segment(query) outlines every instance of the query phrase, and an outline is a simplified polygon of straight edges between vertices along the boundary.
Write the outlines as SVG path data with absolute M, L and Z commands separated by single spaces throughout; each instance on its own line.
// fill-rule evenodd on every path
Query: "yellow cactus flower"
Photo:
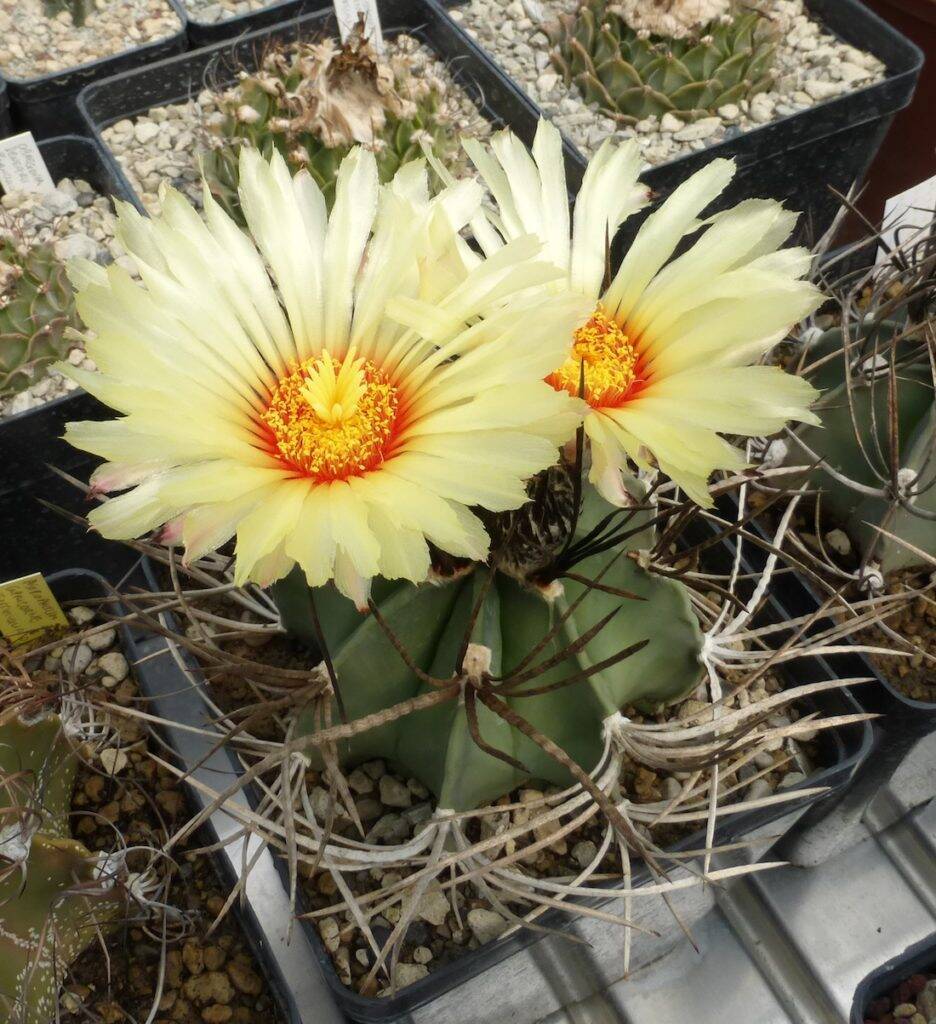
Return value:
M 568 288 L 587 299 L 593 313 L 587 323 L 568 335 L 566 356 L 546 379 L 556 389 L 578 396 L 582 382 L 589 411 L 584 422 L 592 454 L 591 480 L 608 500 L 625 505 L 629 499 L 622 477 L 630 460 L 640 468 L 659 467 L 702 507 L 712 505 L 707 481 L 715 469 L 736 470 L 746 466 L 744 455 L 718 434 L 770 435 L 789 421 L 819 422 L 808 408 L 818 395 L 807 382 L 774 366 L 754 365 L 798 321 L 819 306 L 820 291 L 801 279 L 811 263 L 805 248 L 778 249 L 791 233 L 797 217 L 772 200 L 749 200 L 702 223 L 697 218 L 730 182 L 735 164 L 718 158 L 683 182 L 644 223 L 606 288 L 606 245 L 626 218 L 648 203 L 647 189 L 638 182 L 641 155 L 635 143 L 605 143 L 590 162 L 570 217 L 560 134 L 546 121 L 540 123 L 531 153 L 509 130 L 496 134 L 489 149 L 474 139 L 463 143 L 496 203 L 496 212 L 472 221 L 476 239 L 489 259 L 508 241 L 533 233 L 543 240 L 546 254 L 563 270 Z M 675 249 L 702 229 L 694 244 L 674 259 Z
M 499 511 L 523 504 L 527 479 L 550 464 L 585 412 L 581 402 L 543 380 L 565 353 L 564 337 L 587 318 L 587 304 L 566 294 L 543 301 L 541 288 L 558 274 L 550 263 L 535 258 L 542 245 L 534 236 L 519 237 L 493 256 L 457 274 L 465 248 L 457 233 L 479 209 L 484 191 L 476 182 L 459 182 L 430 201 L 424 168 L 408 164 L 391 184 L 381 188 L 373 155 L 359 148 L 341 166 L 332 213 L 308 173 L 291 177 L 281 156 L 268 161 L 245 148 L 241 166 L 241 200 L 249 231 L 243 234 L 205 190 L 203 219 L 178 192 L 165 191 L 162 215 L 150 221 L 123 205 L 118 235 L 139 266 L 139 282 L 121 267 L 79 262 L 70 268 L 97 373 L 62 365 L 62 371 L 123 416 L 108 422 L 70 423 L 65 436 L 73 445 L 108 460 L 91 478 L 98 494 L 124 491 L 90 512 L 90 523 L 107 538 L 129 539 L 160 527 L 165 539 L 183 542 L 189 560 L 220 547 L 236 535 L 236 580 L 269 585 L 299 564 L 313 587 L 332 581 L 362 606 L 374 575 L 422 581 L 430 570 L 429 542 L 454 555 L 485 558 L 490 540 L 471 507 Z M 407 304 L 431 295 L 437 315 L 430 337 L 405 325 Z

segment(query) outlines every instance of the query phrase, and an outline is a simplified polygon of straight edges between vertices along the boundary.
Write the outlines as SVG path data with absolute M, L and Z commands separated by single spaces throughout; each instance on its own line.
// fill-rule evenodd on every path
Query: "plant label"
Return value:
M 333 0 L 340 34 L 341 42 L 346 42 L 349 36 L 362 17 L 364 19 L 366 35 L 378 53 L 383 53 L 384 45 L 378 9 L 376 0 Z
M 0 584 L 0 633 L 15 647 L 33 644 L 48 634 L 68 630 L 69 623 L 41 573 L 34 574 Z
M 45 192 L 54 191 L 55 186 L 31 132 L 23 132 L 0 141 L 0 185 L 4 192 L 20 191 L 35 192 Z
M 936 208 L 936 175 L 886 200 L 881 237 L 882 242 L 892 249 L 922 240 L 932 221 L 933 213 Z M 888 259 L 888 249 L 882 244 L 879 248 L 875 263 L 880 264 Z

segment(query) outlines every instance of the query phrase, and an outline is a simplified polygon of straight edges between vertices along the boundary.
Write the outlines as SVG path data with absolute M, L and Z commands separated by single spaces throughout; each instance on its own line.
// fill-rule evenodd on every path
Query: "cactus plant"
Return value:
M 576 83 L 587 103 L 597 103 L 606 113 L 629 125 L 649 116 L 674 112 L 685 120 L 707 116 L 725 104 L 736 103 L 772 86 L 771 68 L 776 48 L 776 32 L 771 22 L 755 11 L 738 10 L 680 38 L 658 36 L 628 25 L 620 6 L 607 0 L 584 0 L 577 13 L 565 14 L 545 28 L 553 48 L 552 61 L 567 84 Z
M 93 3 L 89 0 L 45 0 L 45 5 L 47 16 L 53 18 L 64 12 L 70 13 L 74 26 L 83 26 L 88 15 L 93 9 Z
M 50 244 L 40 243 L 29 245 L 13 237 L 0 235 L 0 398 L 15 394 L 34 382 L 48 366 L 66 356 L 69 348 L 67 328 L 78 326 L 73 294 L 63 266 L 56 258 Z
M 101 878 L 99 857 L 68 836 L 68 817 L 77 764 L 77 754 L 57 715 L 44 714 L 30 720 L 13 707 L 0 714 L 0 885 L 0 1005 L 5 1002 L 12 1024 L 45 1024 L 55 1016 L 56 992 L 63 971 L 119 911 L 121 902 Z
M 292 171 L 307 169 L 332 206 L 337 169 L 354 144 L 360 143 L 375 151 L 381 182 L 389 181 L 401 165 L 422 155 L 424 142 L 448 167 L 459 167 L 463 157 L 439 86 L 424 76 L 415 76 L 405 52 L 388 61 L 378 56 L 366 36 L 358 28 L 341 47 L 332 40 L 277 45 L 268 50 L 256 74 L 243 74 L 239 82 L 222 96 L 219 104 L 224 116 L 212 145 L 202 156 L 203 173 L 214 196 L 231 215 L 242 222 L 238 196 L 240 147 L 248 145 L 269 157 L 275 148 L 285 157 Z
M 914 330 L 899 320 L 865 324 L 846 350 L 840 327 L 827 331 L 809 347 L 809 361 L 819 366 L 811 380 L 825 392 L 818 407 L 823 427 L 804 425 L 796 433 L 812 452 L 824 459 L 835 471 L 857 484 L 857 488 L 826 472 L 816 473 L 823 508 L 844 527 L 865 558 L 877 561 L 884 574 L 919 563 L 922 559 L 901 540 L 936 557 L 936 503 L 936 485 L 927 486 L 936 472 L 936 410 L 932 372 L 921 329 Z M 863 494 L 859 488 L 880 490 L 889 473 L 892 423 L 899 473 L 898 486 L 911 488 L 913 510 L 895 501 L 892 495 Z M 892 345 L 897 368 L 892 420 L 888 365 Z M 803 460 L 801 451 L 791 450 L 789 458 Z M 887 530 L 894 538 L 881 534 L 877 527 Z
M 345 712 L 352 720 L 378 712 L 429 689 L 395 652 L 387 628 L 420 668 L 435 678 L 450 679 L 476 601 L 483 599 L 471 640 L 490 651 L 490 673 L 497 678 L 515 669 L 538 644 L 548 639 L 534 666 L 558 655 L 609 613 L 613 620 L 578 650 L 545 669 L 504 699 L 508 705 L 586 770 L 593 769 L 602 752 L 603 722 L 624 706 L 636 703 L 658 706 L 681 698 L 698 682 L 701 636 L 683 584 L 649 574 L 624 552 L 594 554 L 580 561 L 557 598 L 547 602 L 527 540 L 523 542 L 527 579 L 482 564 L 463 566 L 442 582 L 415 586 L 397 581 L 375 584 L 373 599 L 380 615 L 363 616 L 331 586 L 314 591 L 314 606 L 335 667 Z M 396 762 L 434 792 L 441 807 L 457 811 L 472 809 L 497 799 L 528 777 L 567 786 L 569 772 L 537 744 L 485 705 L 476 707 L 478 731 L 485 742 L 518 763 L 512 764 L 485 751 L 472 738 L 465 703 L 451 701 L 360 734 L 338 752 L 351 764 L 381 756 Z M 296 571 L 272 589 L 287 628 L 313 645 L 317 637 L 309 616 L 309 595 L 302 572 Z M 579 541 L 589 536 L 613 509 L 589 488 L 575 532 Z M 522 690 L 547 687 L 591 668 L 646 639 L 649 643 L 630 657 L 571 684 L 527 697 Z M 628 542 L 633 551 L 652 545 L 652 530 L 647 525 Z M 315 731 L 312 712 L 299 718 L 296 734 Z M 533 517 L 542 513 L 535 500 L 523 508 Z M 547 565 L 553 556 L 549 539 L 541 552 Z M 553 637 L 549 631 L 572 609 Z

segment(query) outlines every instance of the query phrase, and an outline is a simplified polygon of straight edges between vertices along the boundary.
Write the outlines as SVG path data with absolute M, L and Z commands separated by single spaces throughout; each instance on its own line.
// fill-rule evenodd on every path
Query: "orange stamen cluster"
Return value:
M 584 375 L 584 391 L 581 395 L 592 408 L 617 407 L 627 400 L 641 382 L 639 352 L 623 328 L 599 305 L 589 320 L 575 332 L 571 354 L 559 369 L 545 379 L 555 390 L 563 390 L 580 397 L 582 379 Z
M 391 454 L 399 429 L 400 390 L 369 360 L 355 359 L 351 352 L 338 362 L 327 352 L 320 357 L 308 359 L 277 384 L 262 420 L 270 432 L 277 456 L 283 461 L 318 482 L 329 482 L 363 474 L 376 468 Z

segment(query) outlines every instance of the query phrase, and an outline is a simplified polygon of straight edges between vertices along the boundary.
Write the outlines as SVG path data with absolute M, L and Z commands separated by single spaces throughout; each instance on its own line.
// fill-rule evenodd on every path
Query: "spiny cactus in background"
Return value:
M 230 214 L 241 221 L 238 196 L 240 147 L 247 144 L 269 157 L 275 147 L 284 156 L 293 171 L 307 169 L 332 205 L 338 165 L 355 144 L 362 144 L 376 152 L 381 182 L 389 181 L 401 165 L 423 154 L 422 144 L 426 143 L 443 163 L 455 172 L 463 160 L 454 124 L 438 82 L 414 74 L 405 51 L 387 60 L 379 56 L 359 28 L 343 46 L 328 38 L 319 43 L 301 42 L 272 46 L 255 75 L 243 74 L 239 82 L 221 97 L 220 108 L 224 115 L 212 144 L 202 157 L 203 172 L 213 194 Z
M 497 557 L 510 571 L 467 563 L 447 566 L 448 578 L 416 587 L 399 581 L 374 583 L 375 613 L 363 616 L 330 586 L 312 592 L 315 610 L 335 668 L 346 715 L 353 721 L 433 689 L 427 679 L 452 680 L 470 628 L 472 643 L 490 654 L 489 674 L 505 681 L 498 698 L 587 771 L 594 768 L 602 753 L 604 721 L 632 702 L 657 707 L 685 696 L 698 681 L 701 636 L 683 584 L 648 573 L 619 546 L 580 558 L 562 586 L 543 587 L 540 572 L 557 558 L 554 533 L 535 500 L 524 508 L 533 525 L 528 530 L 512 512 L 509 529 L 498 531 L 508 547 Z M 443 808 L 468 811 L 495 800 L 529 777 L 564 786 L 572 781 L 568 770 L 514 724 L 466 692 L 466 698 L 421 710 L 367 731 L 340 745 L 339 756 L 352 764 L 375 757 L 390 758 L 430 788 Z M 310 614 L 310 592 L 300 571 L 272 588 L 286 627 L 315 646 L 318 638 Z M 613 516 L 621 514 L 588 488 L 567 560 L 588 550 Z M 645 523 L 626 543 L 631 552 L 652 546 L 654 531 Z M 299 718 L 296 735 L 315 731 L 315 716 L 311 710 Z M 565 506 L 558 511 L 558 529 L 568 535 Z M 409 665 L 400 657 L 387 633 L 408 653 Z M 520 553 L 509 551 L 513 536 L 520 534 Z M 539 559 L 533 550 L 536 535 L 543 538 Z M 472 612 L 480 600 L 480 612 L 471 628 Z M 478 735 L 492 752 L 478 744 Z
M 69 349 L 68 328 L 78 326 L 73 293 L 63 265 L 56 258 L 50 244 L 44 243 L 29 245 L 13 237 L 0 235 L 0 398 L 15 394 L 36 381 L 51 364 L 66 357 Z
M 905 541 L 936 558 L 936 408 L 926 320 L 919 322 L 870 319 L 863 324 L 845 352 L 842 329 L 829 330 L 808 347 L 807 362 L 818 367 L 811 381 L 825 393 L 816 409 L 822 420 L 822 427 L 802 426 L 795 433 L 813 453 L 821 457 L 835 470 L 858 486 L 852 486 L 825 471 L 814 474 L 821 491 L 821 507 L 844 527 L 864 558 L 878 562 L 884 574 L 925 561 L 900 541 Z M 789 460 L 803 462 L 803 452 L 792 445 Z M 892 349 L 894 357 L 894 391 L 891 397 L 890 366 Z M 881 490 L 882 496 L 870 495 L 861 488 Z M 900 540 L 880 534 L 879 526 Z M 892 453 L 897 457 L 891 472 Z
M 48 17 L 53 18 L 65 11 L 70 14 L 74 25 L 83 26 L 88 15 L 94 8 L 92 0 L 45 0 L 45 8 Z
M 776 30 L 769 20 L 756 12 L 737 9 L 689 32 L 683 20 L 675 19 L 671 31 L 682 31 L 680 37 L 667 37 L 627 23 L 625 5 L 602 0 L 584 0 L 577 12 L 564 15 L 544 28 L 552 45 L 552 61 L 568 85 L 575 82 L 587 103 L 597 103 L 606 113 L 628 125 L 650 116 L 673 112 L 687 120 L 712 114 L 721 106 L 747 98 L 772 86 L 771 68 L 776 50 Z M 656 11 L 661 5 L 646 4 L 635 7 L 646 15 L 645 7 Z M 661 17 L 659 28 L 669 24 Z
M 123 903 L 118 888 L 102 875 L 100 858 L 69 836 L 68 819 L 78 755 L 56 714 L 42 714 L 32 719 L 24 717 L 16 707 L 0 712 L 0 1002 L 11 1024 L 46 1024 L 55 1017 L 58 986 L 66 968 L 119 912 Z

